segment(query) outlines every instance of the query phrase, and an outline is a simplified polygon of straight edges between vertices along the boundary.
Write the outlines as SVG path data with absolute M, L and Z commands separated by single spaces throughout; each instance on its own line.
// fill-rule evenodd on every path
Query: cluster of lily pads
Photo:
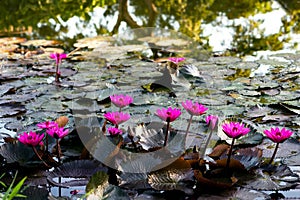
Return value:
M 42 132 L 38 133 L 32 131 L 23 133 L 17 138 L 21 143 L 32 148 L 34 152 L 46 167 L 50 168 L 49 163 L 45 162 L 41 156 L 48 152 L 48 135 L 56 139 L 56 156 L 59 162 L 55 164 L 61 164 L 60 157 L 61 155 L 59 141 L 68 134 L 68 130 L 63 128 L 69 120 L 65 117 L 61 117 L 54 121 L 48 121 L 37 124 L 38 128 L 45 130 L 46 134 Z M 131 96 L 122 94 L 115 94 L 110 96 L 111 103 L 120 109 L 118 111 L 105 113 L 104 117 L 106 121 L 103 123 L 102 132 L 110 137 L 119 137 L 118 143 L 124 143 L 123 137 L 126 131 L 118 126 L 130 119 L 130 114 L 121 110 L 133 103 L 133 99 Z M 224 178 L 232 177 L 236 169 L 236 165 L 243 165 L 234 157 L 232 160 L 232 155 L 235 151 L 234 146 L 236 140 L 250 132 L 250 128 L 244 123 L 237 121 L 226 121 L 221 124 L 222 130 L 228 137 L 232 139 L 229 149 L 224 148 L 227 153 L 227 158 L 222 160 L 225 162 L 217 162 L 217 166 L 223 173 L 217 175 Z M 202 182 L 209 178 L 208 171 L 215 167 L 212 163 L 206 161 L 204 153 L 193 150 L 194 154 L 199 154 L 196 156 L 194 155 L 192 160 L 189 161 L 183 157 L 188 155 L 187 151 L 174 163 L 179 162 L 183 165 L 187 164 L 194 169 L 194 174 L 195 180 Z M 168 146 L 168 138 L 171 122 L 178 120 L 181 114 L 181 109 L 179 108 L 168 107 L 166 108 L 157 109 L 155 113 L 156 116 L 166 123 L 165 133 L 163 144 L 161 147 L 157 147 L 156 150 L 163 147 Z M 276 147 L 268 164 L 272 164 L 279 145 L 294 134 L 291 131 L 284 128 L 274 127 L 269 130 L 265 130 L 264 133 L 269 139 L 276 143 Z M 206 114 L 208 108 L 198 102 L 194 102 L 190 100 L 181 103 L 182 107 L 189 113 L 190 117 L 185 134 L 188 135 L 191 123 L 194 116 L 200 116 Z M 211 136 L 217 128 L 219 119 L 218 116 L 211 115 L 207 115 L 205 119 L 206 122 L 210 131 L 204 146 L 204 152 L 208 145 Z M 148 174 L 148 182 L 153 188 L 161 190 L 162 188 L 156 185 L 156 181 L 160 182 L 162 180 L 156 180 L 157 176 L 166 176 L 169 178 L 170 174 L 161 174 L 169 170 L 167 167 Z M 127 134 L 132 144 L 134 145 L 136 152 L 142 151 L 137 148 L 139 142 L 134 138 L 137 136 L 131 134 Z M 176 164 L 172 163 L 169 167 L 174 170 L 178 170 Z M 178 185 L 167 189 L 170 190 L 181 190 Z M 174 181 L 179 183 L 182 178 L 180 174 L 183 172 L 178 171 L 179 178 Z M 209 164 L 209 168 L 204 167 L 204 164 Z M 219 183 L 218 187 L 223 187 L 225 186 Z M 38 145 L 40 147 L 38 152 L 36 149 Z M 116 148 L 122 147 L 122 145 L 117 145 Z M 170 182 L 175 180 L 166 180 Z M 186 192 L 186 187 L 183 191 Z
M 121 171 L 117 171 L 108 166 L 108 172 L 103 173 L 110 177 L 107 182 L 126 188 L 120 181 L 112 181 L 111 176 L 116 176 L 123 181 L 132 182 L 145 181 L 149 184 L 151 188 L 160 191 L 178 190 L 190 195 L 202 187 L 216 187 L 222 189 L 230 188 L 238 182 L 235 178 L 237 171 L 242 170 L 244 174 L 251 174 L 255 169 L 259 168 L 270 173 L 278 173 L 281 169 L 279 163 L 274 161 L 279 145 L 292 136 L 293 132 L 285 128 L 275 127 L 270 128 L 263 131 L 266 137 L 267 137 L 276 144 L 272 157 L 266 162 L 259 163 L 261 155 L 261 150 L 257 148 L 245 148 L 236 144 L 236 141 L 250 133 L 253 134 L 261 134 L 253 131 L 249 125 L 236 119 L 231 119 L 223 120 L 219 117 L 214 115 L 207 115 L 205 119 L 209 132 L 204 143 L 202 152 L 195 147 L 191 149 L 184 147 L 183 153 L 175 162 L 163 168 L 148 173 L 140 179 L 134 179 L 126 178 L 126 174 Z M 154 144 L 154 148 L 148 149 L 144 148 L 138 135 L 131 131 L 130 132 L 119 125 L 131 119 L 131 114 L 126 112 L 126 107 L 133 104 L 133 97 L 122 94 L 115 94 L 110 96 L 110 102 L 116 106 L 119 110 L 118 111 L 106 112 L 103 116 L 105 121 L 102 125 L 102 134 L 108 137 L 117 138 L 116 150 L 122 148 L 126 150 L 130 150 L 129 145 L 133 146 L 135 151 L 143 153 L 153 151 L 167 147 L 172 140 L 171 133 L 180 134 L 176 130 L 176 126 L 171 128 L 171 123 L 180 119 L 183 109 L 190 115 L 183 138 L 186 139 L 189 134 L 189 130 L 194 116 L 201 116 L 205 114 L 208 108 L 198 102 L 194 102 L 188 99 L 181 103 L 183 108 L 173 107 L 160 108 L 155 111 L 155 115 L 165 123 L 162 129 L 164 136 L 161 143 Z M 63 116 L 54 121 L 47 121 L 36 124 L 39 130 L 26 132 L 21 133 L 18 138 L 19 142 L 31 148 L 37 157 L 47 169 L 54 167 L 58 171 L 65 171 L 62 169 L 71 169 L 66 166 L 65 160 L 61 160 L 62 154 L 60 144 L 63 138 L 68 135 L 70 131 L 64 128 L 68 122 L 68 118 Z M 205 153 L 209 145 L 211 138 L 219 127 L 230 139 L 230 146 L 223 141 L 214 147 L 213 152 L 207 156 Z M 58 84 L 60 75 L 59 68 L 62 59 L 66 58 L 66 54 L 51 54 L 51 58 L 56 59 L 56 76 L 55 80 Z M 92 189 L 86 189 L 86 193 L 90 194 L 94 189 L 94 193 L 105 188 L 105 183 L 100 181 L 95 185 L 100 186 Z M 56 144 L 53 152 L 49 152 L 49 146 L 48 144 L 49 136 L 55 139 Z M 177 66 L 185 58 L 170 58 L 169 60 Z M 56 157 L 57 161 L 48 158 Z M 186 180 L 193 183 L 191 184 L 186 184 Z M 146 185 L 143 189 L 150 189 Z M 228 183 L 228 178 L 233 181 Z M 113 153 L 111 159 L 115 159 Z M 96 179 L 102 179 L 95 175 Z M 240 176 L 241 182 L 244 176 Z M 212 162 L 208 157 L 213 158 Z M 194 189 L 195 185 L 200 186 Z M 222 182 L 225 177 L 226 182 Z M 84 167 L 84 162 L 81 167 Z
M 114 125 L 115 125 L 115 128 L 108 128 L 108 133 L 113 136 L 113 135 L 122 134 L 122 130 L 118 129 L 118 125 L 130 119 L 130 114 L 121 112 L 122 108 L 129 105 L 133 102 L 133 98 L 130 96 L 121 94 L 119 95 L 114 95 L 110 96 L 111 102 L 116 106 L 120 108 L 120 112 L 109 112 L 104 115 L 105 119 Z M 230 122 L 222 124 L 222 130 L 228 137 L 232 138 L 232 142 L 229 150 L 226 168 L 229 168 L 230 159 L 234 145 L 235 140 L 249 133 L 250 129 L 240 122 L 230 121 Z M 276 143 L 276 147 L 272 156 L 269 162 L 271 164 L 275 157 L 279 144 L 283 142 L 292 136 L 293 132 L 285 128 L 274 127 L 269 130 L 264 130 L 264 134 L 275 143 Z M 168 108 L 157 109 L 155 114 L 161 119 L 167 123 L 167 127 L 165 133 L 165 138 L 163 147 L 167 145 L 170 123 L 176 120 L 181 114 L 181 109 L 177 108 L 168 107 Z M 192 120 L 193 116 L 199 116 L 204 114 L 208 109 L 203 105 L 197 102 L 192 102 L 191 100 L 187 100 L 181 104 L 184 108 L 191 116 L 189 122 L 187 126 L 186 134 L 188 134 L 190 125 Z M 208 115 L 206 118 L 206 122 L 212 130 L 215 129 L 218 119 L 218 117 L 213 115 Z M 206 143 L 204 149 L 206 149 L 208 143 Z

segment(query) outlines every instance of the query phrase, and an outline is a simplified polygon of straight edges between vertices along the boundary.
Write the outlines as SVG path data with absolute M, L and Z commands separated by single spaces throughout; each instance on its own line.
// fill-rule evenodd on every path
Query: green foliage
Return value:
M 16 173 L 10 185 L 4 194 L 0 194 L 3 196 L 0 196 L 2 200 L 11 200 L 16 197 L 25 198 L 26 198 L 26 196 L 19 193 L 21 191 L 21 187 L 22 187 L 27 177 L 25 177 L 17 183 L 18 184 L 14 186 L 15 181 L 17 176 L 17 173 Z M 4 183 L 0 181 L 0 184 L 4 186 L 6 185 Z M 1 179 L 4 175 L 3 173 L 0 178 Z
M 283 48 L 284 42 L 288 42 L 291 38 L 288 35 L 292 30 L 295 34 L 300 32 L 300 7 L 296 0 L 287 1 L 281 0 L 276 1 L 282 6 L 289 15 L 283 17 L 280 33 L 266 36 L 263 30 L 259 30 L 259 21 L 250 21 L 248 18 L 257 14 L 269 12 L 273 10 L 272 5 L 275 1 L 267 0 L 202 0 L 195 1 L 185 0 L 145 0 L 135 1 L 129 1 L 129 6 L 133 7 L 129 13 L 133 19 L 138 18 L 138 25 L 145 27 L 153 26 L 162 28 L 177 29 L 184 34 L 198 42 L 205 49 L 210 50 L 209 39 L 207 34 L 203 32 L 203 24 L 210 24 L 214 26 L 225 26 L 222 20 L 217 19 L 224 16 L 230 20 L 244 18 L 249 22 L 242 26 L 230 25 L 226 25 L 226 28 L 232 28 L 236 31 L 233 35 L 234 40 L 232 44 L 234 50 L 243 53 L 240 55 L 246 55 L 258 50 L 279 50 Z M 66 21 L 75 16 L 77 16 L 82 20 L 83 26 L 88 25 L 91 21 L 90 13 L 97 7 L 105 7 L 104 17 L 111 17 L 118 13 L 119 7 L 119 1 L 115 0 L 86 0 L 82 1 L 78 0 L 48 0 L 44 1 L 36 0 L 2 0 L 0 10 L 0 32 L 22 32 L 29 29 L 33 30 L 32 36 L 38 38 L 54 39 L 61 38 L 62 33 L 68 32 L 67 28 L 61 20 Z M 111 24 L 100 25 L 95 23 L 96 34 L 110 34 Z M 66 44 L 71 46 L 75 41 L 75 38 L 65 38 L 64 40 Z M 75 37 L 78 39 L 85 37 L 81 32 Z M 52 24 L 54 19 L 56 24 Z M 296 43 L 291 45 L 297 46 Z M 258 31 L 258 35 L 254 33 Z

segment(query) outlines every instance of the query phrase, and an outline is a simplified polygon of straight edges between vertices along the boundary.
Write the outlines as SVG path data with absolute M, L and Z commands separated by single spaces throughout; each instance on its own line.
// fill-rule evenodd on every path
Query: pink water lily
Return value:
M 116 106 L 120 108 L 124 108 L 123 107 L 127 106 L 133 102 L 133 98 L 131 96 L 127 95 L 122 95 L 124 94 L 116 95 L 117 94 L 110 96 L 111 102 Z
M 293 133 L 293 132 L 284 128 L 283 128 L 280 130 L 277 126 L 276 128 L 272 128 L 269 130 L 265 130 L 264 133 L 266 136 L 274 142 L 276 143 L 276 146 L 272 156 L 269 162 L 270 165 L 273 161 L 277 152 L 280 143 L 281 143 L 288 139 Z
M 55 125 L 55 126 L 52 127 L 47 129 L 46 132 L 52 137 L 56 139 L 60 139 L 66 136 L 67 134 L 68 136 L 69 130 L 67 129 L 64 130 L 63 126 L 62 128 L 58 126 L 59 125 L 55 122 L 54 121 Z
M 21 135 L 19 136 L 18 140 L 22 143 L 28 146 L 32 146 L 32 147 L 36 146 L 43 143 L 42 142 L 42 141 L 44 137 L 44 134 L 38 134 L 35 132 L 30 131 L 29 133 L 25 132 Z
M 107 112 L 109 113 L 105 113 L 104 116 L 108 121 L 115 125 L 118 125 L 130 119 L 130 115 L 128 113 L 118 112 Z
M 109 127 L 107 130 L 109 134 L 113 136 L 118 135 L 122 135 L 122 130 L 119 129 L 114 127 Z
M 232 153 L 235 140 L 236 139 L 244 135 L 245 135 L 250 132 L 250 129 L 245 127 L 244 128 L 244 124 L 237 122 L 229 122 L 231 123 L 226 123 L 222 125 L 223 132 L 229 137 L 232 138 L 232 142 L 230 147 L 226 164 L 226 169 L 230 168 L 229 167 L 230 162 L 230 158 Z
M 56 70 L 55 81 L 56 83 L 60 82 L 59 79 L 59 78 L 61 74 L 59 70 L 59 66 L 61 63 L 62 59 L 63 59 L 67 58 L 67 54 L 61 53 L 62 54 L 58 53 L 51 53 L 50 56 L 50 58 L 55 59 L 56 63 Z
M 211 126 L 211 129 L 214 129 L 216 127 L 218 120 L 218 116 L 210 115 L 209 115 L 204 119 L 206 120 L 206 124 Z
M 229 122 L 231 123 L 226 123 L 222 125 L 223 132 L 228 136 L 228 137 L 237 139 L 238 138 L 244 135 L 245 135 L 250 132 L 250 129 L 245 127 L 244 128 L 244 124 L 237 122 Z
M 176 65 L 181 62 L 185 60 L 185 58 L 183 57 L 171 57 L 169 58 L 168 59 L 168 60 L 176 64 Z
M 167 144 L 168 138 L 168 134 L 170 126 L 170 122 L 172 122 L 178 118 L 181 114 L 181 113 L 180 109 L 168 107 L 168 109 L 163 108 L 161 109 L 157 109 L 156 113 L 155 114 L 161 119 L 167 122 L 167 126 L 166 130 L 164 144 L 162 145 L 166 146 Z
M 46 129 L 56 126 L 56 123 L 53 121 L 47 121 L 39 123 L 37 125 L 39 128 Z
M 284 128 L 283 128 L 280 130 L 277 126 L 276 128 L 272 128 L 269 130 L 265 130 L 264 133 L 266 136 L 274 142 L 277 143 L 281 143 L 283 142 L 290 137 L 293 133 L 293 132 Z
M 198 116 L 203 114 L 209 109 L 203 105 L 198 103 L 198 102 L 193 103 L 191 100 L 187 100 L 184 102 L 182 102 L 182 105 L 186 110 L 189 114 Z
M 50 56 L 50 58 L 55 59 L 56 63 L 56 64 L 60 64 L 60 63 L 62 60 L 63 59 L 67 58 L 67 54 L 63 53 L 51 53 Z
M 163 108 L 161 109 L 157 109 L 156 113 L 155 114 L 161 119 L 167 122 L 171 122 L 177 119 L 181 114 L 181 113 L 180 109 L 174 108 L 174 109 L 171 107 L 166 108 L 168 109 Z

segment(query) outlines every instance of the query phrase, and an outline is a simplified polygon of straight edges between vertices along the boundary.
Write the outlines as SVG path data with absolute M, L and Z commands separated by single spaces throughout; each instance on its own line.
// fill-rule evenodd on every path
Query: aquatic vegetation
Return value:
M 182 102 L 182 105 L 185 109 L 190 115 L 194 115 L 197 116 L 202 115 L 209 109 L 203 105 L 198 103 L 198 102 L 193 103 L 191 100 L 187 100 L 184 102 Z
M 44 134 L 37 134 L 36 132 L 30 131 L 29 133 L 25 132 L 19 136 L 18 140 L 22 143 L 28 146 L 32 146 L 33 147 L 39 145 L 43 144 L 42 143 L 43 137 L 44 139 Z
M 167 144 L 169 132 L 170 124 L 170 122 L 172 122 L 178 118 L 181 114 L 181 113 L 180 109 L 174 108 L 174 109 L 171 107 L 166 108 L 168 109 L 163 108 L 161 109 L 157 109 L 155 114 L 162 120 L 167 122 L 167 127 L 165 133 L 165 137 L 164 144 L 162 145 L 166 146 Z
M 105 119 L 107 120 L 113 124 L 117 126 L 120 124 L 125 122 L 130 119 L 130 114 L 121 112 L 108 112 L 104 114 Z
M 218 116 L 213 115 L 209 115 L 207 116 L 206 116 L 205 120 L 207 125 L 211 128 L 209 129 L 215 129 L 216 126 L 218 121 Z
M 51 58 L 55 60 L 55 64 L 56 68 L 54 69 L 56 69 L 55 74 L 55 81 L 56 83 L 60 82 L 59 79 L 59 78 L 61 74 L 61 72 L 59 70 L 59 66 L 61 65 L 62 59 L 63 59 L 67 58 L 67 54 L 63 53 L 52 53 L 50 54 L 50 58 Z
M 276 127 L 277 128 L 272 128 L 269 130 L 265 130 L 264 133 L 266 136 L 274 142 L 276 143 L 276 148 L 275 146 L 274 152 L 269 162 L 271 164 L 273 161 L 277 152 L 279 145 L 279 143 L 281 143 L 290 138 L 293 133 L 293 132 L 284 128 L 283 127 L 280 131 L 280 128 Z
M 181 62 L 182 62 L 186 59 L 183 57 L 171 57 L 167 59 L 177 65 Z
M 120 113 L 121 111 L 121 109 L 126 106 L 130 105 L 133 101 L 133 98 L 132 97 L 128 95 L 124 95 L 122 94 L 118 95 L 114 94 L 115 95 L 110 96 L 110 99 L 112 103 L 116 106 L 120 108 Z
M 222 198 L 241 198 L 254 199 L 251 190 L 264 197 L 269 196 L 260 190 L 279 192 L 290 189 L 299 183 L 299 178 L 292 165 L 298 165 L 300 148 L 298 134 L 299 96 L 297 92 L 298 74 L 297 68 L 285 68 L 286 64 L 272 62 L 269 67 L 272 71 L 267 75 L 259 75 L 259 68 L 267 61 L 251 62 L 242 62 L 239 58 L 225 57 L 213 57 L 202 62 L 187 58 L 184 66 L 180 66 L 180 59 L 170 61 L 168 56 L 177 56 L 173 53 L 158 52 L 164 56 L 161 61 L 150 58 L 144 53 L 129 58 L 133 46 L 120 47 L 117 51 L 113 51 L 112 43 L 107 42 L 110 51 L 105 52 L 108 48 L 99 48 L 101 52 L 112 56 L 111 60 L 95 63 L 89 61 L 89 50 L 70 54 L 66 67 L 72 75 L 64 73 L 59 86 L 46 83 L 45 79 L 53 73 L 49 59 L 31 67 L 27 60 L 21 64 L 29 67 L 17 67 L 5 68 L 0 75 L 0 104 L 2 111 L 0 115 L 0 130 L 3 137 L 0 149 L 3 169 L 8 169 L 12 172 L 22 169 L 23 176 L 28 176 L 28 182 L 35 189 L 43 189 L 47 198 L 49 194 L 48 187 L 70 190 L 61 194 L 52 192 L 54 196 L 67 196 L 72 191 L 72 198 L 93 197 L 98 198 L 105 197 L 129 199 L 133 194 L 138 198 L 173 198 L 174 192 L 179 199 L 200 199 L 210 192 L 215 196 L 216 192 L 226 195 Z M 33 132 L 42 137 L 40 142 L 21 143 L 24 131 L 28 135 Z M 164 86 L 170 90 L 155 90 L 159 84 Z M 143 90 L 141 87 L 150 83 L 150 90 Z M 282 55 L 281 59 L 286 58 L 293 55 Z M 12 132 L 21 133 L 13 136 Z M 15 73 L 7 73 L 10 69 Z M 275 153 L 278 159 L 274 161 Z M 35 191 L 37 195 L 43 192 Z M 142 48 L 140 44 L 135 48 Z
M 112 136 L 118 135 L 122 135 L 122 130 L 119 129 L 114 127 L 110 127 L 108 128 L 107 129 L 108 133 Z
M 181 114 L 181 113 L 180 109 L 176 108 L 173 109 L 172 107 L 168 107 L 167 109 L 163 108 L 159 109 L 157 109 L 155 114 L 161 119 L 164 121 L 168 122 L 172 122 L 178 118 Z
M 250 132 L 250 129 L 244 127 L 244 124 L 237 122 L 229 122 L 231 123 L 226 123 L 222 125 L 222 129 L 225 134 L 229 137 L 232 138 L 232 142 L 230 147 L 226 164 L 226 169 L 228 168 L 230 164 L 230 160 L 233 149 L 235 139 L 237 139 L 242 136 L 245 135 Z

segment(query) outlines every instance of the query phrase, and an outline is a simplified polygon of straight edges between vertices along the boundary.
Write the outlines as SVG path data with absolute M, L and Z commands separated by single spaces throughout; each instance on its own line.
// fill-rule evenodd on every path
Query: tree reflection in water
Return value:
M 297 42 L 292 38 L 294 34 L 300 33 L 299 27 L 300 6 L 297 0 L 284 1 L 280 0 L 204 0 L 197 1 L 181 0 L 143 0 L 139 1 L 129 0 L 104 0 L 100 1 L 92 0 L 49 0 L 45 1 L 33 0 L 2 0 L 0 10 L 0 36 L 24 36 L 31 38 L 59 39 L 65 42 L 66 47 L 71 47 L 74 42 L 78 39 L 103 34 L 114 34 L 128 27 L 134 28 L 151 26 L 176 30 L 181 32 L 192 38 L 208 50 L 219 51 L 231 55 L 250 55 L 254 52 L 260 50 L 280 50 L 288 47 L 296 50 Z M 273 21 L 265 30 L 263 24 L 266 19 L 267 14 L 272 17 Z M 278 16 L 278 11 L 281 11 L 282 16 Z M 278 25 L 278 31 L 273 27 Z M 274 30 L 272 33 L 268 29 Z

